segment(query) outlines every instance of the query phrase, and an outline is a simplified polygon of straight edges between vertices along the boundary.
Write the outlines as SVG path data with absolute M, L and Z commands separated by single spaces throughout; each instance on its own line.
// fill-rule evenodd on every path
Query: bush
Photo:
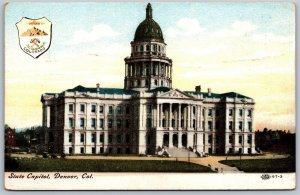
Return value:
M 15 170 L 19 168 L 19 164 L 17 160 L 13 158 L 8 155 L 5 155 L 5 171 L 11 171 Z

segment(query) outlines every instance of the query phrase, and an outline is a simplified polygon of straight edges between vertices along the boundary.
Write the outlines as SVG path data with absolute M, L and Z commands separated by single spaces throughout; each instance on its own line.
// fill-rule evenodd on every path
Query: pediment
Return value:
M 169 91 L 161 94 L 157 96 L 160 97 L 164 98 L 181 99 L 192 99 L 193 97 L 182 92 L 176 89 Z

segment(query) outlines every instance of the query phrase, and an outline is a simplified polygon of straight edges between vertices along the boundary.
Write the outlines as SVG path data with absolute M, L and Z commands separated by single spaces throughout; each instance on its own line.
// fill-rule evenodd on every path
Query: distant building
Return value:
M 16 147 L 16 141 L 15 134 L 13 130 L 14 129 L 8 128 L 5 134 L 5 147 Z
M 156 154 L 161 148 L 170 149 L 184 149 L 199 153 L 221 154 L 230 153 L 239 153 L 248 154 L 255 153 L 254 128 L 254 99 L 232 92 L 220 94 L 214 93 L 209 89 L 203 93 L 200 85 L 195 87 L 195 91 L 182 91 L 172 87 L 172 60 L 166 56 L 166 46 L 161 28 L 152 18 L 152 9 L 149 3 L 146 9 L 146 19 L 140 23 L 136 30 L 134 39 L 131 43 L 131 56 L 125 58 L 125 69 L 124 88 L 105 88 L 97 84 L 96 88 L 87 88 L 80 85 L 57 94 L 51 93 L 42 94 L 41 101 L 43 105 L 43 126 L 47 127 L 45 140 L 50 152 L 61 152 L 73 154 L 114 154 L 118 153 L 133 154 Z

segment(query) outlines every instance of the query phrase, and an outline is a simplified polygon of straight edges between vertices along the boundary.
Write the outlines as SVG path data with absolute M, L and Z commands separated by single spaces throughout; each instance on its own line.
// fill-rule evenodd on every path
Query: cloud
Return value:
M 70 45 L 75 45 L 83 43 L 90 43 L 98 40 L 102 38 L 109 38 L 118 36 L 120 33 L 113 30 L 109 25 L 103 24 L 98 24 L 94 26 L 90 32 L 83 30 L 76 31 L 71 39 L 68 43 Z
M 176 37 L 177 36 L 191 36 L 196 35 L 200 33 L 205 31 L 206 29 L 200 26 L 200 24 L 198 20 L 193 18 L 183 18 L 178 21 L 177 22 L 175 27 L 171 27 L 166 30 L 166 36 L 172 38 Z
M 283 55 L 283 53 L 277 52 L 260 51 L 258 51 L 251 55 L 243 56 L 242 56 L 238 58 L 232 60 L 226 61 L 226 60 L 222 62 L 226 63 L 236 62 L 249 61 L 254 61 L 265 60 L 271 58 L 278 57 Z
M 212 35 L 216 37 L 233 37 L 244 36 L 249 35 L 249 34 L 254 32 L 257 28 L 255 25 L 247 21 L 235 21 L 234 24 L 233 22 L 229 28 L 222 29 L 213 33 Z

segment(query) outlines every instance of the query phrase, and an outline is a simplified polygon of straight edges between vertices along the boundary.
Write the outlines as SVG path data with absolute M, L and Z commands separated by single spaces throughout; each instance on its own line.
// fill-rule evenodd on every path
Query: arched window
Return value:
M 140 51 L 143 52 L 143 45 L 140 45 Z
M 163 81 L 161 81 L 161 86 L 163 86 Z
M 158 46 L 158 50 L 160 53 L 161 48 L 162 47 Z
M 156 79 L 155 82 L 154 82 L 156 86 L 158 85 L 158 81 Z
M 146 51 L 150 51 L 150 46 L 148 45 L 146 45 Z
M 157 49 L 157 45 L 155 43 L 153 46 L 153 51 L 155 51 L 156 53 Z

